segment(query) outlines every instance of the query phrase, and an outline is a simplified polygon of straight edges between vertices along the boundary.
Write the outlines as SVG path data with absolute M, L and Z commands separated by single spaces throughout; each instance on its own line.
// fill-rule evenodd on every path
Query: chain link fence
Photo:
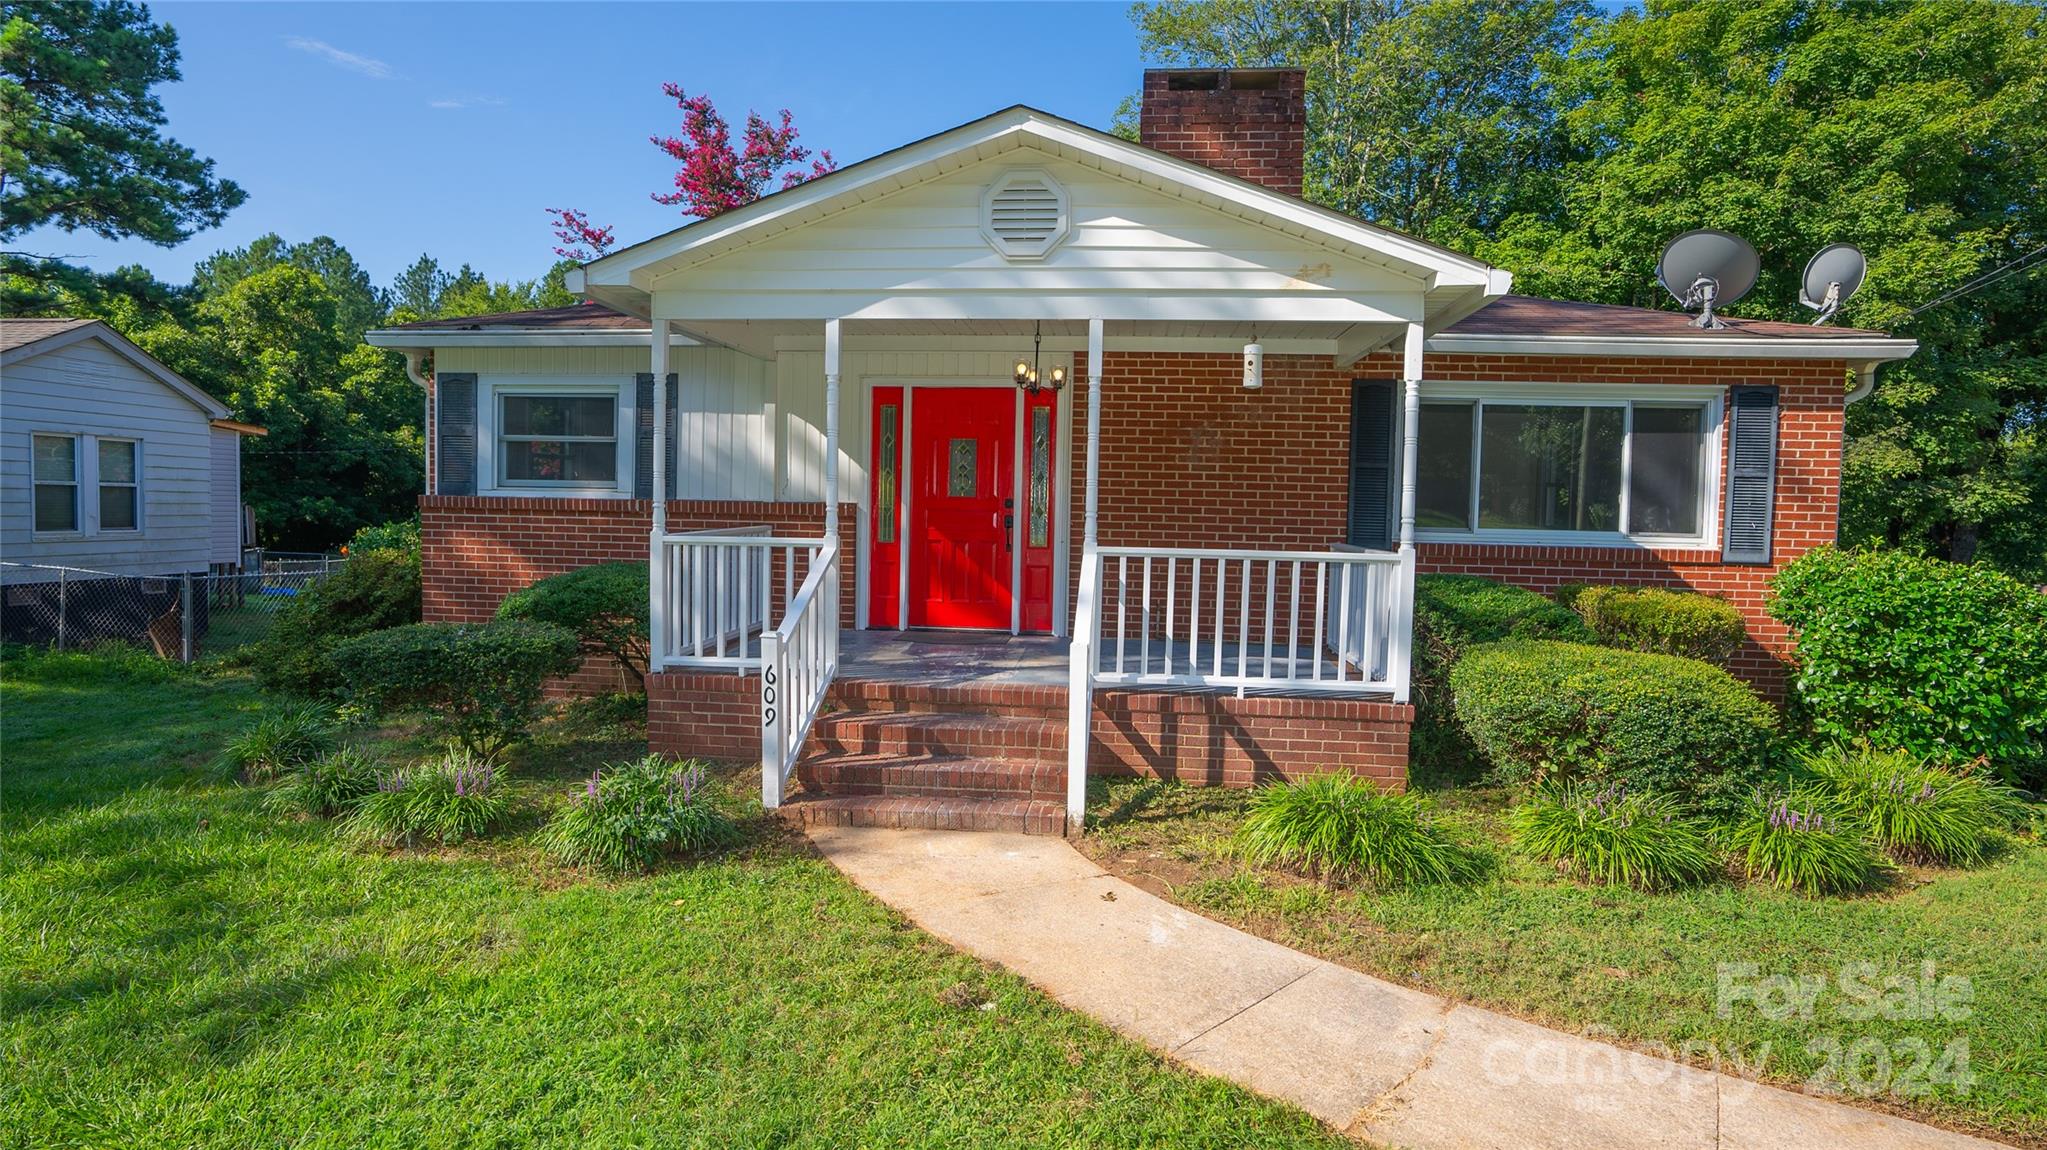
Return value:
M 189 663 L 205 655 L 215 655 L 262 640 L 287 606 L 346 562 L 341 556 L 251 550 L 237 567 L 209 571 L 155 575 L 129 575 L 72 567 L 0 562 L 0 642 L 76 651 L 114 642 L 144 648 L 165 659 Z

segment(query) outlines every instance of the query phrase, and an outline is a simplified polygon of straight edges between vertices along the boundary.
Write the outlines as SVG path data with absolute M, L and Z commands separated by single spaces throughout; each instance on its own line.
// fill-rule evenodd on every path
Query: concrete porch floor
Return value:
M 907 630 L 844 630 L 840 638 L 840 676 L 847 679 L 958 687 L 1031 686 L 1065 687 L 1070 680 L 1069 640 L 1046 635 L 1012 635 L 1002 632 L 911 629 Z M 1123 670 L 1136 673 L 1148 661 L 1148 670 L 1162 673 L 1169 664 L 1184 671 L 1191 655 L 1186 642 L 1168 644 L 1156 637 L 1150 645 L 1148 660 L 1141 659 L 1139 643 L 1128 642 L 1123 653 Z M 1255 641 L 1244 648 L 1246 664 L 1254 674 L 1264 666 L 1264 644 Z M 1097 665 L 1104 673 L 1116 669 L 1117 651 L 1113 641 L 1104 641 Z M 1222 669 L 1228 672 L 1237 666 L 1239 645 L 1228 641 L 1222 645 Z M 1214 647 L 1204 642 L 1198 653 L 1205 668 L 1214 666 Z M 1285 666 L 1284 644 L 1276 644 L 1272 664 L 1276 673 Z M 1288 694 L 1285 686 L 1251 689 L 1250 694 Z M 1322 675 L 1333 676 L 1333 662 L 1326 655 L 1322 663 Z M 1311 673 L 1303 653 L 1300 676 L 1306 679 Z M 1347 673 L 1354 682 L 1359 672 L 1353 667 Z

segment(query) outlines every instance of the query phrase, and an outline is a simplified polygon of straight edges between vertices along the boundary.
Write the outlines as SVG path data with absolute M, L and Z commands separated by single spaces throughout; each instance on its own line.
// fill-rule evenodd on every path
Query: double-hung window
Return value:
M 32 436 L 33 495 L 33 530 L 37 532 L 75 532 L 80 530 L 80 440 L 79 436 L 37 434 Z
M 1643 539 L 1681 544 L 1705 542 L 1711 526 L 1711 476 L 1719 403 L 1709 398 L 1643 399 L 1557 395 L 1508 390 L 1499 395 L 1426 399 L 1420 408 L 1416 528 L 1442 536 L 1463 532 L 1474 537 L 1527 542 Z
M 97 465 L 96 488 L 99 531 L 134 531 L 140 529 L 139 451 L 137 441 L 101 438 L 97 442 Z
M 549 394 L 502 390 L 497 393 L 498 482 L 505 486 L 556 487 L 615 487 L 619 478 L 618 423 L 618 395 L 607 392 Z

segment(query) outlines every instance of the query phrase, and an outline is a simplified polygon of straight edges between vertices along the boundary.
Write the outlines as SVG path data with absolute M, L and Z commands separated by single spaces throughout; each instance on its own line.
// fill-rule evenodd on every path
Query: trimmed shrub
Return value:
M 1581 588 L 1571 599 L 1571 606 L 1601 644 L 1631 650 L 1679 656 L 1724 664 L 1740 647 L 1747 635 L 1742 614 L 1733 604 L 1706 595 L 1655 588 L 1596 586 Z
M 649 568 L 646 562 L 614 562 L 594 565 L 541 579 L 503 599 L 496 616 L 502 620 L 526 620 L 552 624 L 576 633 L 586 654 L 609 655 L 622 665 L 644 689 L 650 630 Z
M 1450 675 L 1457 715 L 1501 781 L 1515 784 L 1590 779 L 1673 796 L 1703 809 L 1731 810 L 1765 777 L 1776 728 L 1776 713 L 1746 684 L 1711 664 L 1689 659 L 1562 642 L 1518 640 L 1484 647 L 1463 658 Z
M 1721 866 L 1706 824 L 1686 816 L 1677 802 L 1668 797 L 1629 789 L 1623 784 L 1567 783 L 1542 787 L 1508 813 L 1507 824 L 1516 848 L 1592 881 L 1655 890 L 1691 885 L 1709 878 Z
M 344 747 L 293 768 L 265 798 L 265 805 L 273 811 L 319 817 L 331 817 L 344 812 L 365 796 L 376 791 L 382 766 L 372 755 L 352 747 Z
M 409 519 L 368 526 L 358 529 L 341 551 L 348 555 L 357 555 L 372 551 L 393 550 L 407 553 L 417 558 L 421 550 L 420 523 L 418 516 Z
M 1859 824 L 1878 845 L 1903 862 L 1974 865 L 1983 859 L 1994 842 L 1996 828 L 2011 825 L 2024 808 L 2009 788 L 1980 775 L 1954 772 L 1926 762 L 1907 751 L 1878 751 L 1865 748 L 1838 748 L 1807 756 L 1802 764 L 1832 796 L 1838 812 Z
M 1987 759 L 2007 781 L 2035 790 L 2047 788 L 2047 596 L 2000 572 L 1890 552 L 1852 552 L 1823 547 L 1799 557 L 1775 577 L 1770 612 L 1790 628 L 1796 641 L 1799 669 L 1793 683 L 1794 697 L 1816 734 L 1828 740 L 1898 747 L 1948 766 Z
M 621 871 L 646 869 L 667 855 L 692 852 L 733 843 L 739 838 L 738 827 L 713 804 L 701 763 L 674 764 L 655 754 L 631 762 L 607 766 L 591 776 L 540 832 L 539 841 L 544 850 L 567 864 Z
M 417 553 L 389 550 L 372 550 L 356 553 L 334 573 L 295 596 L 280 611 L 268 635 L 256 647 L 252 663 L 264 685 L 273 690 L 308 696 L 334 693 L 343 684 L 332 660 L 334 649 L 346 639 L 392 627 L 418 622 L 421 616 L 421 580 Z
M 217 771 L 247 782 L 262 782 L 290 772 L 330 751 L 336 743 L 335 718 L 326 707 L 311 702 L 288 705 L 256 720 L 229 741 L 216 761 Z
M 1846 893 L 1866 889 L 1885 877 L 1890 869 L 1887 861 L 1855 823 L 1834 810 L 1830 796 L 1809 790 L 1797 790 L 1772 796 L 1759 791 L 1726 833 L 1726 842 L 1750 877 L 1810 895 Z
M 392 708 L 424 711 L 429 728 L 452 740 L 481 760 L 492 761 L 524 737 L 541 710 L 544 679 L 573 672 L 580 663 L 579 643 L 573 633 L 545 623 L 512 621 L 487 624 L 418 624 L 381 631 L 351 639 L 334 649 L 333 662 L 346 681 L 351 699 L 371 711 Z
M 405 846 L 426 838 L 446 845 L 482 835 L 507 814 L 512 804 L 494 766 L 457 747 L 451 747 L 442 756 L 414 766 L 383 772 L 377 777 L 375 789 L 361 797 L 347 823 L 348 834 L 355 839 Z
M 1263 786 L 1252 798 L 1247 816 L 1237 833 L 1237 849 L 1254 865 L 1282 864 L 1335 883 L 1361 877 L 1386 886 L 1469 880 L 1485 872 L 1485 858 L 1450 839 L 1430 818 L 1426 803 L 1417 795 L 1383 791 L 1368 780 L 1337 772 Z
M 1515 637 L 1589 640 L 1589 634 L 1575 613 L 1535 592 L 1478 577 L 1457 575 L 1427 575 L 1416 578 L 1415 594 L 1412 696 L 1416 709 L 1411 758 L 1417 775 L 1448 780 L 1480 770 L 1483 758 L 1457 721 L 1449 680 L 1451 669 L 1466 652 L 1481 645 Z

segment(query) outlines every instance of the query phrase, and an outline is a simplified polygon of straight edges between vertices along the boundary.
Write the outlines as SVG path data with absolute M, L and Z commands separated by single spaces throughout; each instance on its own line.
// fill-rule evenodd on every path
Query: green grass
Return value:
M 1917 1040 L 1935 1055 L 1966 1038 L 1974 1084 L 1897 1097 L 1879 1091 L 1870 1101 L 1934 1121 L 2032 1145 L 2047 1145 L 2047 907 L 2047 847 L 2019 839 L 1976 870 L 1906 870 L 1884 895 L 1814 899 L 1728 878 L 1663 894 L 1578 882 L 1545 862 L 1502 850 L 1502 868 L 1492 880 L 1470 885 L 1332 889 L 1279 871 L 1247 866 L 1232 847 L 1251 793 L 1134 780 L 1098 781 L 1090 802 L 1092 831 L 1081 847 L 1114 871 L 1190 908 L 1311 953 L 1400 982 L 1546 1023 L 1638 1044 L 1720 1052 L 1722 1069 L 1763 1056 L 1768 1079 L 1797 1087 L 1825 1069 L 1827 1041 L 1846 1051 L 1868 1037 L 1892 1050 Z M 1974 993 L 1966 1018 L 1848 1019 L 1834 980 L 1848 963 L 1873 963 L 1878 976 L 1917 977 L 1930 959 L 1941 976 L 1966 976 Z M 1819 974 L 1830 981 L 1812 1017 L 1767 1017 L 1747 1000 L 1730 1001 L 1725 1018 L 1718 1011 L 1721 964 L 1754 964 L 1756 976 Z M 1437 792 L 1436 818 L 1464 838 L 1504 840 L 1505 794 L 1492 789 Z
M 0 821 L 0 1121 L 7 1145 L 201 1147 L 937 1145 L 1348 1145 L 1301 1113 L 1182 1070 L 924 935 L 849 884 L 794 837 L 752 819 L 748 846 L 627 881 L 597 881 L 546 861 L 530 841 L 534 827 L 597 763 L 632 757 L 644 736 L 607 705 L 577 709 L 507 767 L 520 807 L 497 837 L 451 849 L 397 852 L 348 846 L 333 823 L 265 811 L 260 791 L 218 781 L 203 768 L 267 703 L 238 673 L 217 672 L 143 684 L 69 669 L 47 680 L 17 663 L 0 670 L 5 765 Z M 392 762 L 427 752 L 405 731 L 376 739 Z M 752 780 L 733 774 L 718 780 L 740 801 Z

